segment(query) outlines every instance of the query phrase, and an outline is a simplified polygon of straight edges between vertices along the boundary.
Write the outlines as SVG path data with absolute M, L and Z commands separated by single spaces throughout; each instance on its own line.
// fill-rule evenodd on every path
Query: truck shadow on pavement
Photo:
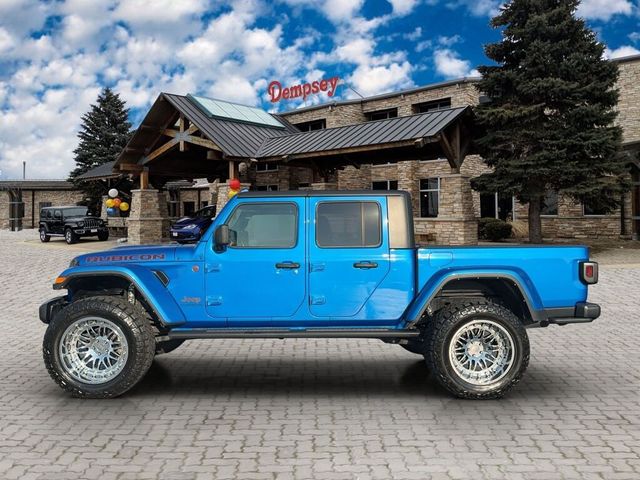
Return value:
M 418 395 L 422 397 L 445 398 L 449 395 L 431 377 L 424 361 L 409 358 L 383 362 L 339 359 L 309 360 L 294 359 L 271 362 L 258 359 L 216 359 L 210 362 L 202 358 L 196 359 L 182 358 L 170 361 L 168 357 L 155 360 L 147 374 L 138 385 L 129 392 L 127 396 L 197 395 L 202 394 L 220 395 L 249 394 L 257 396 L 283 396 L 294 394 L 299 396 L 338 395 L 342 397 L 361 396 Z

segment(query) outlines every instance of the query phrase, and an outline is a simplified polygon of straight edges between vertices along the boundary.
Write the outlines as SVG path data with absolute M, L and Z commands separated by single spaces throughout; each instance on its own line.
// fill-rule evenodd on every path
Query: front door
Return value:
M 60 234 L 64 233 L 63 230 L 64 223 L 63 218 L 62 211 L 58 209 L 54 209 L 53 214 L 52 233 Z
M 205 267 L 206 273 L 206 301 L 208 315 L 219 318 L 227 318 L 229 327 L 254 326 L 277 326 L 294 315 L 304 304 L 306 298 L 305 229 L 305 200 L 283 198 L 267 202 L 248 199 L 237 204 L 224 221 L 229 227 L 231 244 L 222 251 L 209 250 Z
M 390 267 L 388 241 L 386 227 L 386 199 L 378 197 L 319 197 L 310 199 L 309 207 L 311 218 L 309 230 L 309 307 L 311 316 L 326 318 L 328 323 L 354 325 L 366 321 L 370 323 L 377 320 L 367 313 L 366 303 L 386 276 Z

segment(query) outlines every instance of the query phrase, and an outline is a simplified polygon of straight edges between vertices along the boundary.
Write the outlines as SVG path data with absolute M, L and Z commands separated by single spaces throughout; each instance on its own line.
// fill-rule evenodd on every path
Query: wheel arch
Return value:
M 131 287 L 135 289 L 136 296 L 141 300 L 148 312 L 161 327 L 171 328 L 175 326 L 183 324 L 186 320 L 183 313 L 166 287 L 162 277 L 156 275 L 153 271 L 145 269 L 135 269 L 129 268 L 99 269 L 91 271 L 65 272 L 61 276 L 64 280 L 53 285 L 55 290 L 66 289 L 71 300 L 78 295 L 82 297 L 94 294 L 105 295 L 121 295 Z
M 543 320 L 542 310 L 539 308 L 540 302 L 536 292 L 528 288 L 526 280 L 515 273 L 495 272 L 480 272 L 468 273 L 454 272 L 443 277 L 433 285 L 425 287 L 419 295 L 416 304 L 407 317 L 409 326 L 419 325 L 427 313 L 436 311 L 443 306 L 459 299 L 484 298 L 489 298 L 501 303 L 511 310 L 527 326 Z

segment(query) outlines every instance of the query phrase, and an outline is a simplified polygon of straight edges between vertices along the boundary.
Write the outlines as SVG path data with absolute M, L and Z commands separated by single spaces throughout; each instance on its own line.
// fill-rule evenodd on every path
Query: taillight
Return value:
M 596 284 L 598 281 L 598 266 L 597 262 L 580 262 L 580 278 L 582 282 L 589 285 L 592 284 Z

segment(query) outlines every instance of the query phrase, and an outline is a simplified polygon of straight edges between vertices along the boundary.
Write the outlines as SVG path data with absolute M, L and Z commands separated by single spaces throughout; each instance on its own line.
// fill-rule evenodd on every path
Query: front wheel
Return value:
M 41 227 L 39 231 L 39 237 L 41 242 L 45 243 L 50 241 L 50 235 L 48 235 L 45 228 L 43 227 Z
M 50 375 L 59 386 L 74 396 L 84 398 L 108 398 L 120 395 L 130 389 L 145 375 L 153 360 L 155 351 L 155 339 L 150 320 L 142 309 L 131 304 L 121 297 L 113 296 L 95 296 L 80 299 L 60 311 L 49 324 L 43 342 L 43 354 L 45 365 Z
M 75 244 L 78 240 L 78 236 L 74 233 L 72 229 L 68 228 L 65 231 L 65 240 L 67 244 L 72 245 L 70 244 Z
M 452 303 L 438 312 L 426 331 L 426 341 L 425 358 L 428 366 L 442 386 L 456 397 L 474 399 L 488 399 L 499 398 L 516 385 L 523 375 L 529 363 L 529 340 L 521 320 L 505 307 L 486 300 Z
M 109 232 L 107 231 L 103 231 L 105 232 L 100 232 L 98 233 L 98 237 L 99 241 L 104 241 L 108 240 L 109 236 Z

